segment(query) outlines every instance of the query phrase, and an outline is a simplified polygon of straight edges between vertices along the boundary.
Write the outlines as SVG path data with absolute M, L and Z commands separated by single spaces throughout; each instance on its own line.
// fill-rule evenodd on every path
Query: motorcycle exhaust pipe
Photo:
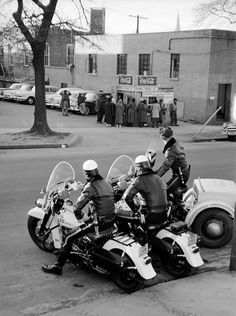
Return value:
M 123 261 L 122 260 L 120 256 L 105 249 L 101 248 L 97 248 L 93 250 L 93 256 L 94 260 L 100 267 L 105 269 L 111 272 L 115 272 L 118 270 L 116 269 L 121 269 Z
M 162 254 L 169 253 L 167 254 L 172 255 L 174 252 L 174 250 L 171 244 L 164 240 L 156 237 L 151 238 L 149 241 L 152 247 L 152 250 L 158 254 Z

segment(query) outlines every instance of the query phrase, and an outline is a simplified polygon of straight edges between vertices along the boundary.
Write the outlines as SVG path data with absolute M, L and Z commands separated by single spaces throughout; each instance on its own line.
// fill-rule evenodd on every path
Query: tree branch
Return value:
M 17 11 L 13 13 L 13 17 L 15 20 L 21 31 L 25 37 L 27 41 L 31 44 L 32 44 L 34 39 L 33 38 L 31 34 L 28 29 L 24 23 L 22 19 L 23 4 L 23 0 L 17 0 L 18 6 Z

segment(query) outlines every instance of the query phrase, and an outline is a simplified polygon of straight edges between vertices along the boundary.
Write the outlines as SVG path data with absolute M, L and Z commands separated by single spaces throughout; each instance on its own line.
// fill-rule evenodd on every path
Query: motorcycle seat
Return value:
M 115 226 L 113 226 L 105 230 L 101 231 L 100 230 L 98 235 L 94 232 L 95 233 L 91 233 L 87 234 L 87 238 L 88 237 L 93 241 L 98 240 L 98 239 L 106 237 L 111 236 L 116 232 L 116 230 Z

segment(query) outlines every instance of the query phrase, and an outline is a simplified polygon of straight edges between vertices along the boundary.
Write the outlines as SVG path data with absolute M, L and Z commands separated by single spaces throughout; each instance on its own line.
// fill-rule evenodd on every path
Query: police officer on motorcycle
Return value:
M 101 234 L 102 234 L 107 230 L 111 229 L 113 226 L 115 218 L 114 209 L 114 192 L 112 186 L 100 175 L 98 171 L 98 167 L 97 163 L 93 160 L 86 160 L 83 165 L 83 170 L 86 181 L 87 181 L 82 191 L 75 204 L 74 208 L 74 212 L 78 220 L 83 218 L 83 209 L 89 202 L 93 202 L 94 207 L 96 215 L 98 221 L 98 227 Z M 74 240 L 85 235 L 89 233 L 94 233 L 96 223 L 94 221 L 88 220 L 89 221 L 84 220 L 84 224 L 79 226 L 74 230 L 70 231 L 70 233 L 66 236 L 65 241 L 61 249 L 56 262 L 50 265 L 43 265 L 42 270 L 47 273 L 52 273 L 58 275 L 62 275 L 62 269 L 66 262 L 69 256 Z
M 137 193 L 140 193 L 145 200 L 146 201 L 147 209 L 146 224 L 158 224 L 166 221 L 167 217 L 167 202 L 166 185 L 163 179 L 154 172 L 151 168 L 148 158 L 144 155 L 136 156 L 135 163 L 135 177 L 129 186 L 126 190 L 123 197 L 128 205 L 134 212 L 137 210 L 137 206 L 134 201 L 134 198 Z
M 163 151 L 165 158 L 163 163 L 160 168 L 156 172 L 161 178 L 170 168 L 172 171 L 172 177 L 167 183 L 168 190 L 168 194 L 173 193 L 174 195 L 178 188 L 184 187 L 187 182 L 189 178 L 190 172 L 190 165 L 187 163 L 185 154 L 184 149 L 177 141 L 173 136 L 173 131 L 170 127 L 166 126 L 160 128 L 160 136 L 162 140 L 165 144 Z

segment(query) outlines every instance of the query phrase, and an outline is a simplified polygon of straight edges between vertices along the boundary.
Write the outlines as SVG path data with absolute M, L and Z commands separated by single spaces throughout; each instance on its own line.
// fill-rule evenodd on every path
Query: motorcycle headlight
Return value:
M 37 199 L 39 200 L 35 201 L 35 203 L 38 207 L 42 208 L 44 203 L 44 200 L 42 199 Z

